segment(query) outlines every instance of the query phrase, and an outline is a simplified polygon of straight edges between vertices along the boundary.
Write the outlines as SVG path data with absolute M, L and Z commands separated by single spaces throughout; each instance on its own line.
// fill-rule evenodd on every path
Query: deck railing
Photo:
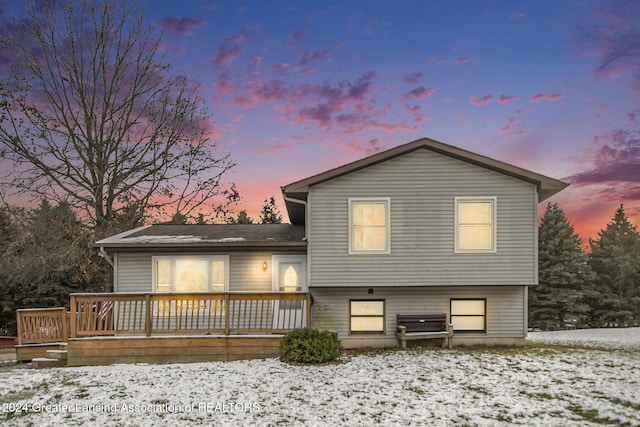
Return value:
M 68 315 L 66 308 L 62 307 L 60 308 L 51 308 L 21 309 L 17 310 L 17 319 L 18 345 L 42 343 L 66 342 L 69 336 Z
M 118 335 L 123 334 L 151 336 L 161 334 L 273 334 L 284 333 L 294 329 L 310 325 L 309 309 L 311 305 L 310 293 L 226 293 L 134 293 L 71 294 L 70 309 L 70 334 L 71 338 L 105 335 Z

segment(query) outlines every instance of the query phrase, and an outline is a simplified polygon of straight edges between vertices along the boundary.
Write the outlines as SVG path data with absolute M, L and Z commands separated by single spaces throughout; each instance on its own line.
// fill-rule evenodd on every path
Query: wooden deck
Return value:
M 116 338 L 106 338 L 102 337 L 75 339 L 70 339 L 67 346 L 68 355 L 67 360 L 68 366 L 101 365 L 120 363 L 183 363 L 213 361 L 223 361 L 253 359 L 275 357 L 279 356 L 279 347 L 282 335 L 239 335 L 233 336 L 213 335 L 203 336 L 159 336 L 147 337 L 123 336 Z
M 69 320 L 65 309 L 20 310 L 18 314 L 18 333 L 22 340 L 23 360 L 36 354 L 33 349 L 39 346 L 47 348 L 61 341 L 67 342 L 67 363 L 74 366 L 119 363 L 158 363 L 248 359 L 278 356 L 281 336 L 292 329 L 310 326 L 311 297 L 309 293 L 189 293 L 71 294 Z

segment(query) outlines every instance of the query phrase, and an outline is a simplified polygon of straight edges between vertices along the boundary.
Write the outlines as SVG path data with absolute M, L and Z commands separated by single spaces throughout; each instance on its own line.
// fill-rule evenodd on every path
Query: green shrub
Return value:
M 336 360 L 339 356 L 340 342 L 336 333 L 309 328 L 297 329 L 286 334 L 281 341 L 280 350 L 281 360 L 291 363 L 326 363 Z

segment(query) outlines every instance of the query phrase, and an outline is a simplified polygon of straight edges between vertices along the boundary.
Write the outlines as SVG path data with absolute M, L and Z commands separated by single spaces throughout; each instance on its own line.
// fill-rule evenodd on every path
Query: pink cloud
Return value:
M 277 154 L 281 152 L 292 152 L 297 150 L 297 145 L 284 143 L 279 143 L 279 144 L 268 146 L 264 146 L 260 148 L 261 154 L 269 154 L 273 155 Z
M 467 116 L 463 114 L 454 114 L 454 119 L 461 122 L 468 122 L 469 120 L 468 116 Z
M 423 73 L 421 72 L 415 72 L 409 74 L 404 77 L 403 78 L 403 82 L 410 85 L 414 85 L 418 83 L 421 77 L 422 79 Z
M 241 29 L 239 34 L 223 38 L 212 61 L 212 68 L 217 69 L 228 68 L 242 51 L 242 43 L 254 39 L 253 31 L 254 29 L 244 25 Z
M 422 110 L 420 106 L 416 105 L 413 105 L 413 106 L 405 104 L 404 107 L 405 111 L 406 111 L 414 117 L 414 123 L 416 124 L 420 124 L 425 122 L 428 121 L 428 117 L 426 115 Z
M 483 106 L 488 104 L 493 100 L 493 96 L 488 94 L 481 97 L 471 96 L 470 98 L 470 102 L 472 105 L 479 106 Z
M 525 132 L 523 126 L 519 123 L 512 117 L 508 117 L 508 124 L 500 129 L 500 136 L 504 138 L 508 138 L 524 136 Z
M 529 102 L 532 103 L 538 103 L 542 101 L 546 101 L 553 102 L 557 101 L 563 98 L 563 95 L 559 93 L 553 94 L 549 94 L 537 93 L 530 98 Z
M 583 34 L 586 52 L 600 57 L 600 62 L 594 71 L 595 76 L 601 78 L 616 78 L 625 74 L 630 74 L 640 81 L 640 34 L 640 30 L 637 23 L 637 18 L 640 8 L 638 2 L 629 1 L 625 2 L 607 2 L 597 9 L 593 21 L 584 26 Z
M 420 86 L 402 95 L 403 99 L 414 100 L 426 98 L 432 96 L 437 89 L 434 87 L 430 87 Z
M 315 63 L 325 61 L 331 58 L 331 52 L 341 47 L 342 47 L 342 43 L 338 43 L 330 48 L 326 48 L 318 51 L 304 51 L 300 60 L 297 65 L 300 67 L 304 67 Z
M 512 14 L 511 14 L 509 18 L 510 21 L 513 21 L 521 19 L 525 17 L 527 15 L 523 12 L 516 12 Z
M 227 74 L 225 73 L 221 73 L 216 80 L 214 87 L 215 91 L 219 93 L 228 93 L 232 91 L 232 84 Z
M 498 103 L 501 105 L 505 105 L 511 103 L 515 98 L 514 96 L 504 95 L 500 95 L 500 96 L 498 99 Z
M 471 60 L 467 57 L 462 57 L 456 60 L 456 65 L 462 65 L 467 63 Z
M 191 35 L 193 34 L 194 30 L 201 28 L 205 22 L 201 19 L 186 17 L 182 18 L 173 16 L 175 17 L 169 17 L 163 20 L 160 25 L 164 30 L 171 34 L 180 36 Z
M 289 68 L 289 65 L 285 63 L 278 63 L 276 64 L 275 64 L 270 68 L 274 71 L 278 72 L 282 72 Z
M 386 147 L 382 145 L 378 139 L 372 139 L 365 142 L 356 140 L 351 142 L 347 143 L 347 148 L 352 151 L 356 153 L 363 153 L 366 155 L 370 155 L 384 150 Z
M 298 45 L 304 41 L 306 37 L 308 23 L 304 23 L 299 29 L 292 33 L 288 36 L 289 46 L 294 47 Z

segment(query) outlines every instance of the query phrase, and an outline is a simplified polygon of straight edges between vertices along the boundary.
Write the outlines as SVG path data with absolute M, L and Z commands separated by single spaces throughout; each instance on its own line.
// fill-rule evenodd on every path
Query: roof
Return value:
M 390 149 L 350 163 L 292 183 L 281 188 L 284 197 L 291 222 L 295 224 L 304 224 L 304 205 L 290 200 L 294 199 L 306 201 L 310 187 L 365 168 L 409 153 L 421 149 L 425 149 L 510 176 L 519 179 L 535 184 L 538 190 L 540 202 L 552 196 L 568 186 L 568 183 L 497 160 L 428 138 L 422 138 Z
M 171 249 L 195 249 L 200 248 L 204 250 L 250 250 L 281 249 L 294 250 L 299 249 L 304 250 L 306 246 L 304 226 L 299 226 L 288 224 L 201 224 L 195 225 L 158 224 L 137 228 L 96 242 L 93 246 L 104 248 L 108 250 Z

